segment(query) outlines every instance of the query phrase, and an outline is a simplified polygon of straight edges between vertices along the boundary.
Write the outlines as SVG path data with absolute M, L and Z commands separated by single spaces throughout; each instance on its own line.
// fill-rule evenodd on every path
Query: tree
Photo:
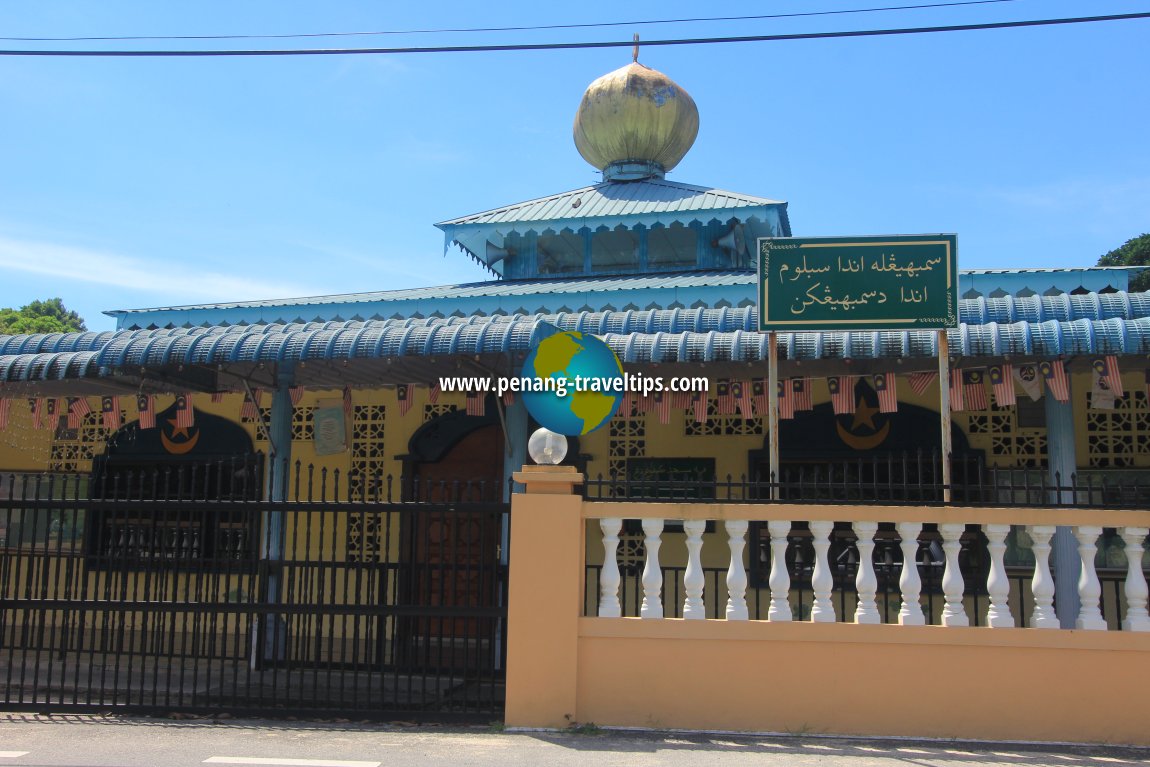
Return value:
M 1150 266 L 1150 234 L 1145 233 L 1140 236 L 1130 239 L 1126 243 L 1102 256 L 1098 262 L 1098 266 Z M 1129 290 L 1138 291 L 1150 290 L 1150 270 L 1139 273 L 1131 280 Z
M 0 334 L 46 333 L 83 331 L 87 329 L 82 317 L 75 312 L 66 309 L 60 298 L 53 298 L 42 301 L 36 300 L 18 309 L 0 308 Z

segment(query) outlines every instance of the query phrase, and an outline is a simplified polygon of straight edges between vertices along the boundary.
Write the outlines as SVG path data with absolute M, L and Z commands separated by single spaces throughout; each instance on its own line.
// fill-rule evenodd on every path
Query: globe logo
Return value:
M 526 409 L 540 425 L 554 432 L 568 436 L 586 435 L 607 423 L 619 408 L 624 394 L 625 379 L 622 365 L 617 355 L 601 340 L 591 335 L 573 331 L 564 331 L 546 338 L 529 354 L 524 363 L 523 376 L 536 378 L 522 395 Z

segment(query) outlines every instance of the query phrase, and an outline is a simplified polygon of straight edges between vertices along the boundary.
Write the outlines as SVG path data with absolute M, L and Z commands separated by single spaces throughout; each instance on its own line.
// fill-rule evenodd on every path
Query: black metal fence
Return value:
M 96 475 L 0 475 L 0 681 L 4 686 L 0 704 L 14 710 L 76 710 L 217 711 L 412 718 L 489 718 L 502 714 L 506 608 L 507 506 L 501 482 L 426 482 L 417 477 L 353 477 L 297 464 L 277 472 L 290 500 L 268 502 L 260 456 L 206 464 L 158 467 L 108 466 Z

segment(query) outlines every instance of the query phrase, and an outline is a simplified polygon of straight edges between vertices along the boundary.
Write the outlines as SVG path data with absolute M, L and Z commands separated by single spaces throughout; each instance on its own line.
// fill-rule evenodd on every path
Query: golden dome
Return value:
M 641 64 L 635 62 L 596 79 L 586 90 L 574 121 L 574 141 L 582 157 L 610 178 L 633 178 L 661 174 L 677 166 L 694 142 L 699 128 L 698 110 L 691 96 L 667 76 Z M 629 165 L 629 172 L 612 174 L 609 165 L 618 169 Z M 648 165 L 648 171 L 635 170 Z

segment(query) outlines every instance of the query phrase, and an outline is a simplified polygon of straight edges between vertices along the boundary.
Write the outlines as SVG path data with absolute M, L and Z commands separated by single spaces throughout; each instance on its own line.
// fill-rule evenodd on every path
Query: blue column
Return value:
M 267 473 L 267 500 L 281 503 L 287 500 L 292 448 L 292 429 L 293 409 L 290 392 L 295 380 L 294 367 L 289 364 L 281 364 L 277 372 L 268 425 L 269 449 Z M 278 563 L 285 559 L 286 513 L 283 509 L 264 512 L 260 554 L 266 562 L 267 581 L 266 596 L 268 604 L 276 604 L 281 600 L 282 576 Z M 286 655 L 287 627 L 282 615 L 270 613 L 266 615 L 265 630 L 262 637 L 262 660 L 282 660 Z
M 1051 485 L 1069 486 L 1077 470 L 1076 449 L 1073 415 L 1073 392 L 1065 403 L 1057 401 L 1048 389 L 1045 393 L 1045 411 L 1047 430 L 1048 480 Z M 1077 585 L 1081 567 L 1077 542 L 1069 526 L 1058 526 L 1052 541 L 1053 573 L 1056 584 L 1055 609 L 1062 628 L 1074 628 L 1080 607 Z M 1051 502 L 1072 503 L 1072 494 L 1053 492 Z

